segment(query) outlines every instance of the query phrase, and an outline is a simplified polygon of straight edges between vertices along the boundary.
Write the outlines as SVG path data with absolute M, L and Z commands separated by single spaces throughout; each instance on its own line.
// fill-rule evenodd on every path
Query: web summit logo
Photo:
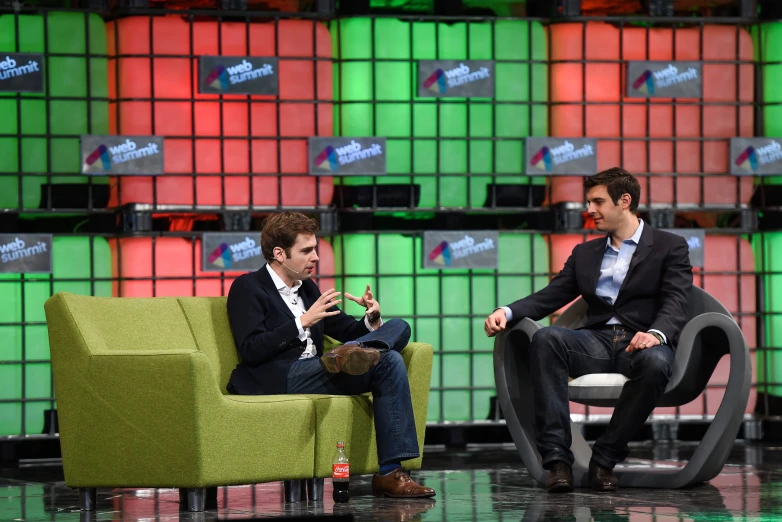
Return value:
M 757 172 L 760 166 L 779 161 L 782 157 L 782 146 L 773 139 L 771 143 L 765 146 L 756 148 L 752 146 L 747 147 L 735 160 L 735 164 L 746 171 L 754 173 Z
M 83 166 L 83 170 L 90 168 L 100 159 L 103 170 L 110 171 L 113 164 L 117 164 L 126 163 L 141 158 L 155 155 L 160 153 L 157 143 L 149 143 L 146 147 L 138 148 L 136 142 L 128 138 L 123 144 L 108 147 L 104 144 L 99 145 L 93 152 L 88 155 Z
M 22 65 L 18 65 L 16 60 L 6 55 L 6 59 L 0 62 L 0 80 L 10 80 L 8 79 L 19 77 L 41 71 L 38 62 L 34 60 L 30 60 L 27 64 Z
M 561 146 L 551 148 L 544 146 L 530 158 L 530 164 L 534 167 L 542 171 L 551 172 L 554 166 L 589 157 L 594 155 L 594 150 L 592 146 L 587 144 L 577 150 L 567 139 Z
M 454 242 L 443 241 L 436 246 L 430 253 L 428 257 L 431 262 L 444 266 L 451 266 L 454 260 L 465 258 L 476 254 L 492 250 L 496 248 L 494 241 L 490 237 L 476 244 L 474 238 L 465 234 L 464 239 Z
M 440 95 L 444 94 L 451 88 L 485 79 L 490 78 L 490 73 L 488 68 L 482 67 L 475 71 L 471 71 L 470 67 L 462 63 L 457 68 L 443 71 L 440 67 L 424 81 L 424 87 Z
M 39 241 L 36 245 L 28 246 L 25 241 L 17 237 L 14 240 L 5 244 L 0 244 L 0 261 L 4 264 L 17 260 L 24 259 L 33 256 L 39 255 L 47 252 L 47 244 L 43 241 Z
M 348 165 L 362 160 L 381 155 L 383 152 L 382 146 L 377 143 L 373 143 L 370 147 L 364 148 L 354 140 L 351 140 L 350 144 L 339 147 L 328 146 L 320 153 L 316 157 L 314 162 L 316 167 L 333 172 L 337 171 L 340 165 Z
M 262 77 L 274 74 L 273 66 L 267 63 L 257 69 L 249 62 L 244 58 L 241 64 L 229 67 L 219 65 L 206 77 L 205 84 L 216 90 L 223 91 L 227 91 L 230 85 L 238 85 Z
M 632 85 L 635 90 L 648 95 L 654 95 L 657 89 L 698 80 L 698 72 L 695 68 L 691 67 L 680 73 L 677 67 L 669 63 L 667 67 L 657 71 L 652 71 L 648 69 L 639 75 Z
M 231 244 L 224 242 L 214 249 L 207 259 L 209 263 L 224 269 L 230 269 L 234 263 L 260 256 L 261 254 L 261 246 L 256 246 L 256 242 L 247 236 L 244 241 L 237 243 Z

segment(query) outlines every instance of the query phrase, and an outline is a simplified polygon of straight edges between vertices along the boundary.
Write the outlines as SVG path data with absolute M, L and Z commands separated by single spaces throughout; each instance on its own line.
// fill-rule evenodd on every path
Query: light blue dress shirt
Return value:
M 615 302 L 627 273 L 630 263 L 639 243 L 644 227 L 644 221 L 639 218 L 639 226 L 632 237 L 623 241 L 618 250 L 612 245 L 610 235 L 608 236 L 605 250 L 601 265 L 601 269 L 596 288 L 596 295 L 602 298 L 611 305 Z M 501 307 L 505 312 L 507 321 L 512 321 L 512 313 L 509 307 Z M 616 317 L 612 317 L 606 324 L 621 324 L 620 320 Z M 667 339 L 663 333 L 658 330 L 648 330 L 661 335 L 667 345 Z

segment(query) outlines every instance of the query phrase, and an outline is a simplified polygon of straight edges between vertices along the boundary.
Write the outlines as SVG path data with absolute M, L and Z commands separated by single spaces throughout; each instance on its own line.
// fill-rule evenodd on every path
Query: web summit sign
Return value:
M 494 62 L 489 60 L 420 60 L 418 64 L 418 97 L 471 97 L 494 98 L 495 94 L 494 67 Z
M 695 61 L 633 61 L 628 63 L 627 72 L 627 96 L 638 98 L 702 98 L 702 63 Z
M 52 234 L 0 234 L 0 273 L 52 273 Z
M 526 149 L 525 174 L 530 175 L 594 175 L 597 171 L 597 140 L 588 138 L 565 138 L 543 137 L 531 137 L 526 139 Z
M 245 232 L 241 233 L 223 232 L 221 233 L 203 233 L 202 238 L 202 271 L 207 272 L 244 271 L 257 270 L 266 263 L 262 255 L 261 246 L 261 232 Z
M 423 267 L 429 269 L 456 269 L 471 268 L 496 269 L 498 265 L 498 246 L 499 232 L 493 231 L 424 231 Z

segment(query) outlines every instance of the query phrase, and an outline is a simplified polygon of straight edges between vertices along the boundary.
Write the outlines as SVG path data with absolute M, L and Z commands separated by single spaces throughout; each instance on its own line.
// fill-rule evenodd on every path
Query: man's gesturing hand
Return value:
M 488 337 L 492 337 L 506 328 L 507 321 L 504 309 L 498 309 L 489 316 L 485 322 L 485 332 Z
M 637 332 L 626 349 L 627 352 L 634 352 L 632 351 L 647 349 L 660 344 L 658 339 L 653 335 L 649 333 L 641 332 Z
M 380 304 L 375 300 L 369 284 L 368 284 L 364 293 L 360 299 L 346 292 L 345 297 L 366 308 L 366 315 L 369 316 L 371 323 L 377 322 L 380 316 Z
M 309 309 L 306 313 L 301 316 L 301 322 L 304 329 L 309 328 L 323 319 L 327 317 L 339 314 L 340 310 L 330 311 L 327 310 L 339 304 L 343 301 L 336 298 L 341 294 L 332 288 L 323 293 Z

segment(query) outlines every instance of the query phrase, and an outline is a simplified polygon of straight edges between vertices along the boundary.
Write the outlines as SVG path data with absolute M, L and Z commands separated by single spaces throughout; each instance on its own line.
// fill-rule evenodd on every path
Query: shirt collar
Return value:
M 277 290 L 281 293 L 285 295 L 296 293 L 303 283 L 299 280 L 297 280 L 293 287 L 289 288 L 286 284 L 276 273 L 267 262 L 266 267 L 274 283 Z
M 639 244 L 641 236 L 643 231 L 644 225 L 644 221 L 639 218 L 639 225 L 636 231 L 632 237 L 622 242 L 630 241 L 637 245 Z M 611 235 L 609 234 L 607 238 L 606 248 L 613 248 L 611 241 Z

